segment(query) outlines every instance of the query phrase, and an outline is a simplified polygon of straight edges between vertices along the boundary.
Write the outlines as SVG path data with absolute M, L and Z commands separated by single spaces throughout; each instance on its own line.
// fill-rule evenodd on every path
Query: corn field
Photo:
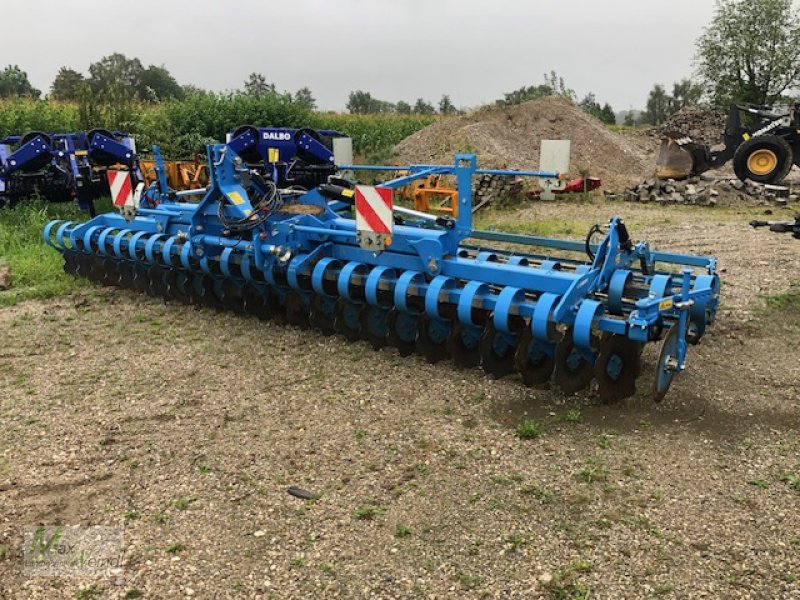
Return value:
M 338 130 L 353 138 L 355 155 L 372 160 L 380 160 L 387 157 L 394 145 L 409 135 L 427 126 L 436 119 L 432 116 L 408 115 L 358 115 L 312 112 L 280 95 L 259 98 L 238 94 L 218 94 L 204 93 L 190 96 L 184 100 L 152 105 L 123 100 L 111 103 L 99 103 L 91 100 L 72 103 L 49 101 L 11 100 L 0 101 L 0 136 L 37 131 L 53 133 L 86 130 L 99 127 L 135 134 L 140 151 L 157 143 L 168 158 L 186 158 L 203 151 L 204 144 L 223 141 L 227 132 L 241 125 L 307 127 Z

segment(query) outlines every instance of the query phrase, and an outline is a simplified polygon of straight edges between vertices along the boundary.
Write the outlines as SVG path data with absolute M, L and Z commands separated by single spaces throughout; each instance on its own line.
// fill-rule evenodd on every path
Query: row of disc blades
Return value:
M 404 312 L 391 305 L 381 306 L 308 291 L 299 292 L 289 287 L 250 284 L 243 280 L 216 278 L 204 273 L 171 266 L 156 265 L 71 250 L 64 250 L 64 271 L 103 284 L 123 287 L 171 300 L 253 315 L 261 319 L 272 319 L 302 328 L 312 327 L 325 335 L 339 334 L 351 341 L 366 340 L 376 349 L 392 345 L 404 356 L 417 352 L 433 364 L 450 358 L 456 366 L 466 368 L 481 367 L 488 374 L 498 379 L 518 371 L 526 385 L 539 386 L 551 380 L 567 395 L 586 389 L 595 379 L 601 400 L 611 402 L 632 396 L 636 390 L 635 382 L 641 371 L 642 344 L 618 335 L 605 335 L 596 339 L 595 352 L 587 353 L 574 344 L 571 329 L 566 330 L 554 347 L 546 348 L 534 339 L 527 322 L 517 316 L 517 333 L 510 335 L 497 330 L 489 312 L 478 316 L 480 327 L 466 326 L 456 318 L 445 319 L 431 318 L 420 306 L 419 314 Z M 449 313 L 446 306 L 441 313 Z

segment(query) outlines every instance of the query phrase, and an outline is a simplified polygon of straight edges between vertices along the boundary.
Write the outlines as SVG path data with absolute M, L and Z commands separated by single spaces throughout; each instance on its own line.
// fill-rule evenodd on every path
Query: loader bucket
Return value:
M 703 173 L 712 168 L 714 162 L 719 155 L 712 152 L 709 146 L 695 142 L 689 137 L 677 132 L 667 132 L 662 140 L 656 164 L 656 177 L 660 179 L 683 179 Z
M 656 177 L 660 179 L 683 179 L 687 178 L 695 173 L 694 159 L 691 152 L 687 149 L 681 146 L 676 140 L 670 137 L 666 137 L 662 139 L 656 163 Z

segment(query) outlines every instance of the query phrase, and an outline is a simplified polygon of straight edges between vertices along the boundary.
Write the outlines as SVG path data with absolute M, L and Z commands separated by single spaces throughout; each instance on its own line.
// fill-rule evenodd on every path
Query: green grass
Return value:
M 22 301 L 32 299 L 44 299 L 67 294 L 86 287 L 88 283 L 81 279 L 66 275 L 62 269 L 63 261 L 59 252 L 43 243 L 42 234 L 45 225 L 52 219 L 86 220 L 89 216 L 71 203 L 48 204 L 41 200 L 22 201 L 15 209 L 0 208 L 0 263 L 10 268 L 11 285 L 9 290 L 0 292 L 0 306 L 10 306 Z
M 536 439 L 543 436 L 546 432 L 545 426 L 531 419 L 525 419 L 516 427 L 516 435 L 521 439 Z

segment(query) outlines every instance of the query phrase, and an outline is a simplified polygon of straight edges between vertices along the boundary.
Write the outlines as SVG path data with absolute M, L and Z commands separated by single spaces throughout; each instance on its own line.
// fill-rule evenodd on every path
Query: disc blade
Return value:
M 606 403 L 613 403 L 632 396 L 636 393 L 636 379 L 641 369 L 641 344 L 621 335 L 609 335 L 601 342 L 594 368 L 594 375 L 598 382 L 598 390 L 601 400 Z
M 387 315 L 387 330 L 388 328 L 387 340 L 388 344 L 396 348 L 401 356 L 408 356 L 414 353 L 416 346 L 419 316 L 400 311 L 396 308 L 392 308 Z
M 432 318 L 426 314 L 419 319 L 418 324 L 416 343 L 416 351 L 425 358 L 428 362 L 433 364 L 441 361 L 447 359 L 449 355 L 447 345 L 447 339 L 450 333 L 450 322 Z
M 561 341 L 556 346 L 554 359 L 555 363 L 553 377 L 555 384 L 566 394 L 573 394 L 588 387 L 593 377 L 593 364 L 587 360 L 586 356 L 575 346 L 571 329 L 567 329 Z
M 480 363 L 481 358 L 480 347 L 480 338 L 482 333 L 482 329 L 478 327 L 466 325 L 455 319 L 452 324 L 451 332 L 447 339 L 447 344 L 449 353 L 455 365 L 461 368 L 472 368 L 477 367 Z
M 296 291 L 292 290 L 287 293 L 285 306 L 286 310 L 286 323 L 304 330 L 309 329 L 308 314 L 308 299 L 307 294 L 305 297 Z
M 362 340 L 369 341 L 373 348 L 377 350 L 387 345 L 388 329 L 387 320 L 389 308 L 367 304 L 364 304 L 359 316 L 360 320 Z
M 555 364 L 555 360 L 540 341 L 535 339 L 529 327 L 525 328 L 520 335 L 515 356 L 515 367 L 521 375 L 524 385 L 533 386 L 545 384 L 552 375 Z
M 496 379 L 506 376 L 514 372 L 515 368 L 514 362 L 517 340 L 515 336 L 497 330 L 494 324 L 494 320 L 490 317 L 486 324 L 480 342 L 481 363 L 484 371 Z
M 336 331 L 334 324 L 335 320 L 335 313 L 336 299 L 331 297 L 313 294 L 310 302 L 309 319 L 310 325 L 324 335 L 327 336 L 333 335 Z
M 661 349 L 657 363 L 657 367 L 651 395 L 654 402 L 659 403 L 663 400 L 670 387 L 677 370 L 671 367 L 670 362 L 677 359 L 678 345 L 678 326 L 672 326 L 661 344 Z
M 359 340 L 361 336 L 361 324 L 359 316 L 362 306 L 344 298 L 339 298 L 336 304 L 335 321 L 335 325 L 336 331 L 342 335 L 349 341 L 354 342 Z

